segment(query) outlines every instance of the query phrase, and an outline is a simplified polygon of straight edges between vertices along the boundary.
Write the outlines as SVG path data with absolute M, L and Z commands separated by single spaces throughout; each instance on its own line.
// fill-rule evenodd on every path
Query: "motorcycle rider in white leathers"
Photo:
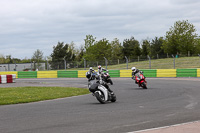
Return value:
M 92 67 L 90 67 L 88 72 L 86 72 L 86 76 L 88 79 L 88 81 L 92 80 L 94 77 L 92 77 L 93 73 L 97 73 L 96 72 Z
M 101 67 L 101 65 L 99 65 L 98 68 L 98 73 L 100 76 L 103 71 L 108 71 L 106 69 Z
M 103 71 L 108 71 L 106 69 L 101 67 L 101 65 L 99 65 L 98 68 L 98 75 L 101 76 L 103 75 L 101 75 Z M 107 84 L 107 88 L 109 92 L 111 92 L 112 95 L 113 93 L 113 92 Z M 112 82 L 112 84 L 113 84 L 113 83 Z

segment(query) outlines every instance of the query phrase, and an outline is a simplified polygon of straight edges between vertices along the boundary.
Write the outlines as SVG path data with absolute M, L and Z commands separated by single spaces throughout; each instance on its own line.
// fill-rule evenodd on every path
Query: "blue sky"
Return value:
M 197 30 L 197 34 L 200 35 L 200 16 L 199 18 L 200 10 L 200 0 L 124 0 L 0 0 L 0 55 L 4 56 L 9 55 L 13 57 L 22 59 L 27 58 L 31 58 L 34 52 L 38 49 L 44 52 L 44 56 L 49 56 L 53 50 L 53 46 L 57 45 L 58 41 L 70 44 L 73 40 L 77 49 L 80 45 L 84 45 L 84 40 L 86 35 L 90 34 L 97 38 L 95 40 L 101 40 L 102 38 L 106 38 L 111 41 L 115 38 L 118 38 L 122 43 L 124 39 L 130 38 L 132 36 L 139 41 L 143 39 L 153 39 L 156 37 L 164 36 L 171 26 L 173 26 L 175 21 L 182 20 L 187 20 L 194 25 Z

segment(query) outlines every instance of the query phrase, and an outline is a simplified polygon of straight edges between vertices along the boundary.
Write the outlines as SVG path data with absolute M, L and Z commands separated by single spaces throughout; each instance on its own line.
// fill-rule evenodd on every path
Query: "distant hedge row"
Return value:
M 15 72 L 17 71 L 0 72 L 0 75 L 11 74 L 16 74 L 16 78 L 85 78 L 85 72 L 86 74 L 87 70 L 78 70 L 72 71 L 68 70 L 66 71 L 21 71 Z M 146 77 L 200 77 L 200 69 L 141 69 Z M 109 70 L 109 73 L 111 77 L 131 77 L 132 70 Z

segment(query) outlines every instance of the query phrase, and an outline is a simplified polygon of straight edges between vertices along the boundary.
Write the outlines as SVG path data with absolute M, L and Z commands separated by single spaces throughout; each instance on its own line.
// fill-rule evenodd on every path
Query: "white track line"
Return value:
M 129 133 L 139 133 L 149 131 L 161 129 L 172 127 L 176 127 L 179 126 L 193 123 L 200 122 L 200 121 L 192 121 L 194 122 L 189 122 L 178 124 L 167 126 L 166 126 L 155 128 L 148 129 L 136 131 L 130 132 L 126 132 Z

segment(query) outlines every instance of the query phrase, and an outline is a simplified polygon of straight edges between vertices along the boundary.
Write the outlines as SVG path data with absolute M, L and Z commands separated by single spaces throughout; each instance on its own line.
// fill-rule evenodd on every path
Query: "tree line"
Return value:
M 196 32 L 195 26 L 187 20 L 182 21 L 176 21 L 173 26 L 170 27 L 169 31 L 167 31 L 165 37 L 155 37 L 153 40 L 145 39 L 140 42 L 133 37 L 133 36 L 127 39 L 124 39 L 122 43 L 116 38 L 111 41 L 105 38 L 98 40 L 92 35 L 86 35 L 86 38 L 84 40 L 84 45 L 77 49 L 76 50 L 75 45 L 72 41 L 70 44 L 62 42 L 58 42 L 57 45 L 53 46 L 53 50 L 51 54 L 48 58 L 51 62 L 57 62 L 65 60 L 66 61 L 78 61 L 80 62 L 84 60 L 91 61 L 99 61 L 104 60 L 104 57 L 109 60 L 117 60 L 124 59 L 125 56 L 130 59 L 136 58 L 140 56 L 146 57 L 149 56 L 154 59 L 158 55 L 187 55 L 188 53 L 191 55 L 198 55 L 200 52 L 200 38 Z M 42 50 L 37 49 L 33 54 L 32 59 L 26 59 L 22 60 L 14 58 L 11 58 L 11 55 L 4 57 L 0 57 L 0 63 L 8 63 L 21 62 L 19 63 L 34 61 L 38 62 L 45 61 Z M 51 63 L 52 66 L 57 65 L 56 63 Z

